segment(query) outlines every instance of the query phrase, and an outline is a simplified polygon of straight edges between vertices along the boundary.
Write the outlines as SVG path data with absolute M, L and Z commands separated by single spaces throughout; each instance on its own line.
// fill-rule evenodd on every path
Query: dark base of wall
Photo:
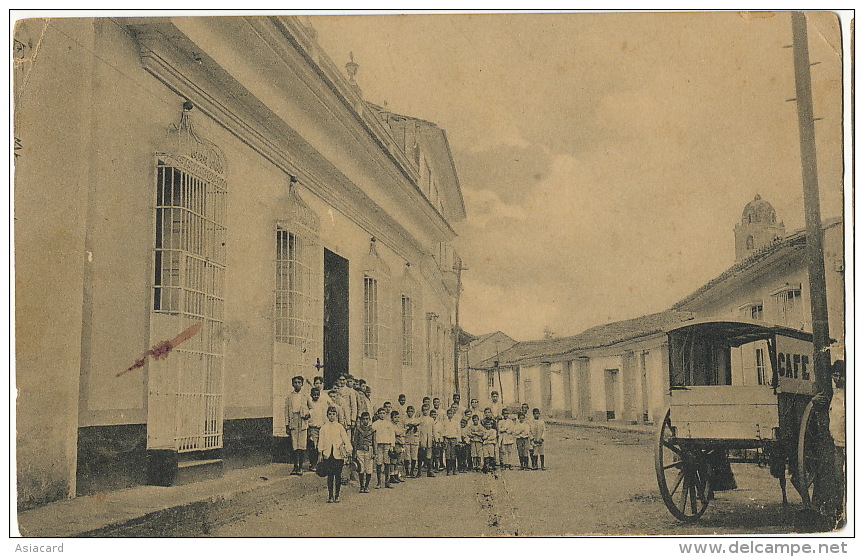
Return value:
M 147 449 L 147 484 L 152 485 L 168 487 L 174 484 L 177 474 L 179 459 L 179 455 L 177 451 L 169 449 Z
M 133 424 L 109 426 L 95 426 L 78 428 L 78 462 L 76 495 L 80 497 L 140 485 L 174 485 L 178 480 L 176 474 L 181 461 L 190 459 L 209 460 L 223 459 L 220 466 L 195 467 L 210 473 L 216 468 L 235 469 L 266 464 L 273 461 L 273 420 L 269 418 L 250 418 L 238 420 L 226 420 L 223 425 L 223 448 L 217 452 L 205 451 L 182 457 L 172 450 L 147 450 L 147 424 Z
M 266 418 L 255 418 L 227 420 L 223 423 L 223 447 L 222 456 L 224 460 L 226 469 L 235 469 L 261 465 L 273 462 L 271 445 L 272 435 L 272 418 Z
M 128 425 L 82 427 L 78 429 L 76 488 L 76 496 L 82 496 L 145 484 L 147 480 L 146 424 L 127 424 Z
M 223 425 L 223 449 L 215 451 L 204 451 L 181 456 L 174 450 L 147 450 L 147 424 L 133 424 L 110 426 L 95 426 L 78 428 L 77 497 L 140 485 L 173 485 L 184 478 L 177 478 L 178 466 L 183 462 L 191 460 L 221 460 L 222 464 L 192 467 L 199 471 L 192 475 L 202 479 L 219 469 L 234 469 L 260 465 L 274 461 L 275 454 L 273 446 L 272 418 L 252 418 L 225 421 Z M 206 470 L 207 474 L 197 473 Z
M 19 470 L 18 476 L 17 487 L 18 496 L 17 501 L 17 511 L 21 512 L 52 502 L 64 499 L 69 496 L 69 486 L 67 481 L 40 482 L 40 481 L 28 478 L 23 478 Z
M 281 463 L 288 463 L 293 462 L 292 457 L 291 441 L 289 437 L 277 437 L 275 436 L 271 438 L 271 450 L 272 462 Z

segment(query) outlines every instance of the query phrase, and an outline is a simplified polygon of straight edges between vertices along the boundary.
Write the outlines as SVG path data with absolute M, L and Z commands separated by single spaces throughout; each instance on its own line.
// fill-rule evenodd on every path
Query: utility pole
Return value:
M 468 268 L 462 266 L 461 258 L 458 257 L 455 268 L 457 275 L 457 281 L 455 306 L 454 345 L 454 392 L 460 393 L 459 376 L 459 358 L 461 330 L 459 319 L 460 315 L 459 311 L 461 295 L 461 274 L 463 270 L 468 270 Z M 470 380 L 469 387 L 470 389 Z
M 830 367 L 828 313 L 824 265 L 823 234 L 821 219 L 810 68 L 806 18 L 804 12 L 796 11 L 791 13 L 793 41 L 793 50 L 801 158 L 808 266 L 814 351 L 814 371 L 817 394 L 828 400 L 832 394 Z M 829 487 L 833 479 L 833 448 L 828 429 L 826 408 L 816 408 L 817 438 L 821 450 L 817 450 L 818 463 L 814 485 L 814 500 L 811 504 L 822 507 L 831 500 Z

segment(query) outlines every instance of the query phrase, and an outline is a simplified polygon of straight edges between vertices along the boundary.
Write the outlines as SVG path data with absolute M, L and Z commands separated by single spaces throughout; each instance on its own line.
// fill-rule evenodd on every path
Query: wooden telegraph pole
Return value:
M 799 130 L 806 231 L 806 246 L 808 262 L 814 353 L 814 373 L 817 393 L 826 399 L 830 399 L 832 392 L 830 366 L 828 313 L 825 278 L 823 242 L 823 232 L 821 220 L 810 67 L 806 17 L 803 11 L 792 12 L 793 50 Z M 817 411 L 817 436 L 820 448 L 817 452 L 819 460 L 814 485 L 813 505 L 825 512 L 827 505 L 831 505 L 830 486 L 833 479 L 833 446 L 828 429 L 826 409 L 820 407 Z
M 460 341 L 461 336 L 460 315 L 461 285 L 461 275 L 463 270 L 468 270 L 468 268 L 462 266 L 462 262 L 460 257 L 455 268 L 457 275 L 457 288 L 455 304 L 454 347 L 454 392 L 460 393 L 459 368 L 459 363 Z M 469 390 L 470 388 L 470 380 L 466 378 L 469 382 Z M 466 370 L 466 374 L 471 372 Z

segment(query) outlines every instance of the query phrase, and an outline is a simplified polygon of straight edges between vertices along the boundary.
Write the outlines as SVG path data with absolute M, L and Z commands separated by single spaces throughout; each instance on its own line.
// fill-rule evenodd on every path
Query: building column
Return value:
M 565 417 L 572 418 L 574 414 L 572 413 L 573 389 L 573 370 L 575 363 L 573 360 L 563 362 L 562 376 L 563 380 L 564 408 Z
M 540 383 L 540 390 L 541 410 L 545 416 L 549 416 L 552 409 L 551 376 L 551 362 L 544 362 L 541 364 Z
M 432 312 L 426 312 L 426 358 L 427 362 L 426 385 L 425 396 L 433 396 L 434 382 L 435 339 L 437 332 L 437 327 L 436 322 L 438 316 Z
M 622 353 L 621 378 L 621 388 L 622 398 L 621 405 L 622 411 L 621 420 L 629 422 L 637 421 L 636 412 L 637 403 L 636 398 L 637 387 L 639 383 L 638 372 L 635 362 L 635 354 L 631 349 Z

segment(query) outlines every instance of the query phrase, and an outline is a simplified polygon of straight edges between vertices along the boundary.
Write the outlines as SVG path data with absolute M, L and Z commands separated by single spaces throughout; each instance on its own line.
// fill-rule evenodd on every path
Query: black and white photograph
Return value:
M 854 531 L 854 390 L 854 346 L 852 147 L 853 11 L 377 12 L 116 10 L 111 11 L 10 11 L 10 537 L 10 552 L 75 552 L 75 538 L 133 538 L 120 547 L 143 551 L 160 538 L 221 538 L 205 551 L 249 552 L 231 541 L 258 538 L 379 538 L 376 551 L 408 551 L 397 538 L 592 538 L 598 549 L 623 537 L 667 544 L 665 555 L 692 552 L 681 543 L 724 542 L 696 553 L 789 553 L 789 543 L 813 538 L 811 553 L 845 553 Z M 470 540 L 472 554 L 492 541 Z

